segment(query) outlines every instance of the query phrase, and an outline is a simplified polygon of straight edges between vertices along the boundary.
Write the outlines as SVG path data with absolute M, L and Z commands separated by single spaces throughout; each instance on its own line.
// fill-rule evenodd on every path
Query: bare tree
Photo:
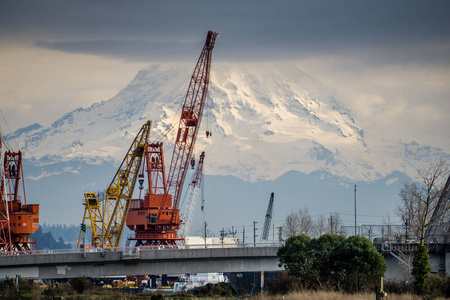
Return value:
M 315 237 L 319 237 L 323 235 L 323 234 L 327 232 L 327 222 L 326 218 L 322 215 L 320 215 L 314 223 L 313 231 Z
M 313 232 L 313 227 L 314 223 L 307 207 L 300 209 L 299 208 L 298 215 L 300 221 L 300 225 L 301 233 L 302 233 L 308 236 L 311 236 Z
M 289 214 L 286 218 L 283 226 L 282 227 L 283 235 L 286 239 L 290 237 L 299 235 L 300 234 L 304 234 L 311 237 L 319 237 L 325 233 L 340 234 L 340 230 L 343 225 L 340 214 L 336 212 L 330 215 L 327 223 L 327 219 L 322 215 L 319 216 L 315 222 L 311 216 L 307 207 L 304 208 L 299 209 L 297 213 L 293 212 Z
M 332 234 L 340 234 L 340 230 L 343 225 L 343 223 L 340 214 L 336 212 L 330 214 L 330 218 L 328 220 L 328 232 Z
M 300 234 L 300 220 L 297 214 L 298 213 L 291 212 L 286 218 L 283 227 L 283 235 L 286 239 Z
M 399 193 L 401 203 L 397 208 L 397 213 L 408 225 L 412 233 L 417 235 L 420 245 L 424 245 L 425 238 L 427 229 L 432 225 L 437 225 L 448 211 L 449 207 L 446 206 L 445 209 L 440 209 L 438 213 L 434 213 L 438 203 L 444 187 L 444 183 L 449 173 L 449 169 L 446 162 L 440 161 L 441 162 L 430 164 L 427 168 L 418 170 L 418 182 L 410 183 L 404 183 L 403 187 Z

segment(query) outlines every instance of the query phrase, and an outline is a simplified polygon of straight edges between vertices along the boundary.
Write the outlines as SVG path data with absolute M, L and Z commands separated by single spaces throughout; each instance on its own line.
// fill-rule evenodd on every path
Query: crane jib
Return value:
M 189 86 L 183 103 L 174 145 L 173 152 L 168 175 L 166 180 L 162 144 L 148 144 L 145 151 L 146 170 L 140 176 L 144 177 L 146 171 L 149 188 L 142 198 L 133 200 L 126 219 L 126 226 L 135 233 L 128 238 L 127 244 L 134 243 L 135 247 L 157 245 L 176 245 L 184 238 L 178 235 L 178 231 L 183 223 L 180 219 L 179 201 L 188 167 L 192 165 L 195 142 L 200 126 L 209 83 L 209 76 L 212 52 L 218 34 L 209 30 L 200 56 L 190 80 Z M 196 178 L 194 183 L 200 185 L 201 178 Z
M 209 84 L 209 75 L 212 50 L 214 46 L 216 37 L 218 36 L 217 32 L 209 31 L 206 38 L 205 44 L 192 76 L 183 107 L 177 133 L 172 160 L 169 171 L 168 181 L 169 193 L 173 195 L 174 209 L 177 209 L 184 181 L 186 174 L 187 160 L 190 160 L 195 143 L 200 124 Z

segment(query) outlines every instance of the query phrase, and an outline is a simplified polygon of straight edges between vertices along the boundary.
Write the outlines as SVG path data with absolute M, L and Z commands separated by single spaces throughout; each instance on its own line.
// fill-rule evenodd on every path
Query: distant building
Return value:
M 234 238 L 224 237 L 223 239 L 219 237 L 207 237 L 206 240 L 206 247 L 209 248 L 231 248 L 238 247 L 238 238 Z M 192 249 L 197 248 L 205 248 L 205 238 L 201 236 L 187 236 L 189 237 L 185 237 L 185 243 L 187 247 Z

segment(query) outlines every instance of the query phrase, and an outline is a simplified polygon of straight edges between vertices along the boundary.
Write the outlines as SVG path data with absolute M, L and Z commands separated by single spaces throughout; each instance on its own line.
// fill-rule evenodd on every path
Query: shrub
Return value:
M 414 278 L 413 286 L 417 294 L 421 295 L 425 294 L 428 279 L 431 269 L 429 262 L 429 255 L 426 246 L 422 245 L 419 245 L 416 250 L 414 250 L 413 266 L 412 270 L 412 274 Z
M 384 283 L 384 290 L 388 295 L 391 294 L 410 294 L 414 292 L 414 290 L 412 284 L 408 282 L 400 282 L 402 283 L 385 280 Z
M 293 292 L 297 292 L 303 289 L 300 281 L 296 276 L 283 272 L 281 273 L 271 280 L 265 283 L 265 291 L 272 295 L 276 295 L 279 294 L 284 295 Z
M 233 287 L 228 283 L 220 283 L 218 284 L 208 284 L 204 286 L 198 287 L 194 289 L 193 294 L 195 296 L 209 297 L 214 296 L 230 297 L 235 295 L 236 294 L 234 291 Z
M 330 260 L 334 262 L 333 269 L 337 282 L 337 286 L 341 286 L 345 292 L 350 293 L 360 292 L 373 290 L 380 277 L 383 276 L 387 268 L 387 264 L 382 256 L 371 242 L 367 238 L 358 236 L 351 236 L 339 243 L 333 250 L 330 255 Z
M 93 284 L 85 277 L 77 277 L 79 278 L 75 278 L 71 281 L 71 285 L 74 290 L 80 294 L 84 293 L 84 291 L 89 290 L 93 288 Z
M 436 275 L 430 275 L 428 279 L 426 291 L 427 295 L 428 294 L 434 298 L 441 297 L 446 293 L 444 293 L 443 284 L 443 280 L 440 276 Z
M 151 296 L 151 300 L 162 300 L 164 299 L 164 295 L 160 293 L 155 293 L 157 294 L 152 294 Z

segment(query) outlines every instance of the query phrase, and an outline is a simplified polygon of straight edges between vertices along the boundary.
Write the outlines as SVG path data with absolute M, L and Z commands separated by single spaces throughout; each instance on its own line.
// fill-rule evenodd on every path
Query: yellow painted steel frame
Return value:
M 104 220 L 99 209 L 94 214 L 95 208 L 89 209 L 86 205 L 85 215 L 83 221 L 90 220 L 91 226 L 86 228 L 93 229 L 92 245 L 98 247 L 102 245 L 102 240 L 101 236 L 102 232 L 100 224 L 104 223 L 105 228 L 104 233 L 104 247 L 118 247 L 120 243 L 121 238 L 132 197 L 139 171 L 141 166 L 145 151 L 145 147 L 148 142 L 149 134 L 151 127 L 151 121 L 147 121 L 142 127 L 129 149 L 126 155 L 107 190 L 106 189 L 105 211 Z M 89 216 L 86 218 L 86 211 L 89 211 Z M 96 235 L 94 235 L 94 228 L 96 231 Z M 82 235 L 80 231 L 80 240 Z
M 84 193 L 85 199 L 84 203 L 85 207 L 85 211 L 82 223 L 86 224 L 86 230 L 92 230 L 92 234 L 91 245 L 97 247 L 101 245 L 102 241 L 102 213 L 100 209 L 101 207 L 99 202 L 95 193 Z M 82 237 L 82 230 L 80 230 L 78 242 L 77 249 L 81 249 L 80 248 Z

